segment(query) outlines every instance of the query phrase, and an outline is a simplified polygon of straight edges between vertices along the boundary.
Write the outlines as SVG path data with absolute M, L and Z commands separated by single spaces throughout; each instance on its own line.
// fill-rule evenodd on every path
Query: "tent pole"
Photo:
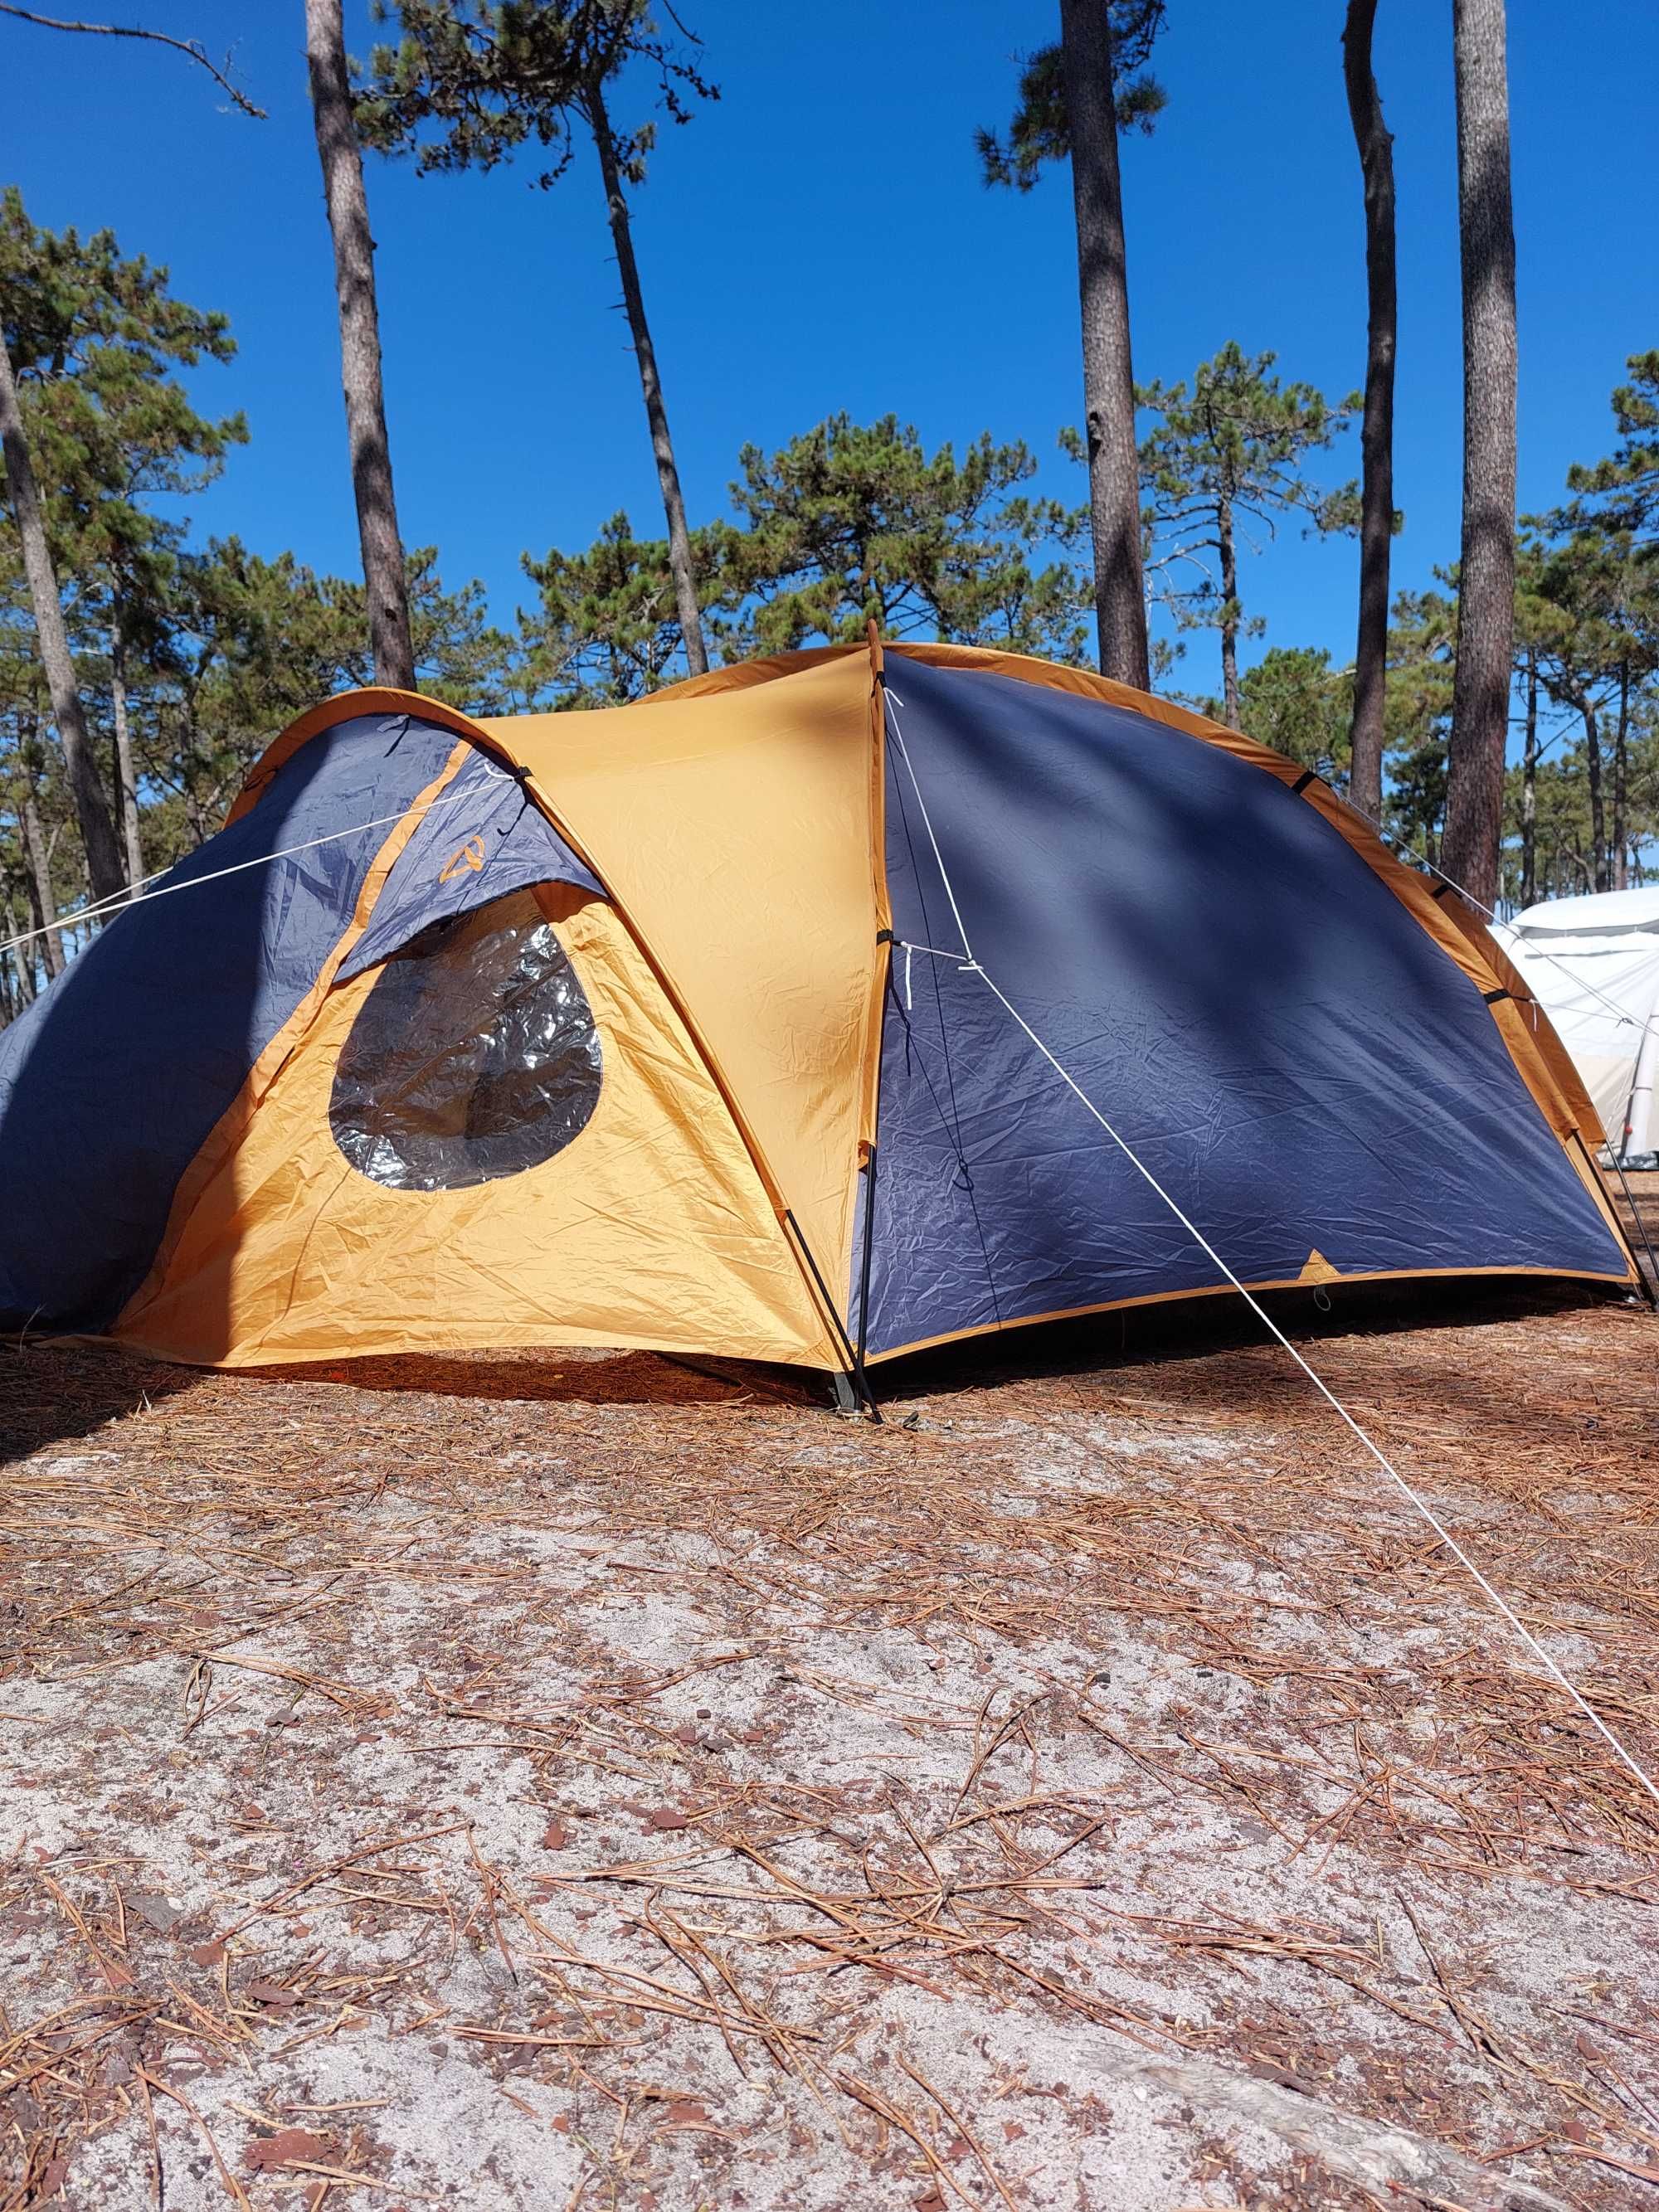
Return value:
M 1654 1272 L 1654 1281 L 1650 1283 L 1638 1260 L 1637 1265 L 1638 1281 L 1650 1307 L 1659 1313 L 1659 1260 L 1634 1195 L 1627 1181 L 1620 1149 L 1609 1146 L 1607 1149 L 1631 1212 L 1636 1231 L 1645 1250 L 1649 1262 Z
M 882 1424 L 881 1413 L 862 1372 L 861 1362 L 841 1320 L 839 1312 L 793 1211 L 786 1207 L 781 1217 L 795 1240 L 845 1356 L 844 1368 L 835 1375 L 838 1404 L 844 1383 L 855 1394 L 854 1405 L 861 1402 L 874 1423 Z

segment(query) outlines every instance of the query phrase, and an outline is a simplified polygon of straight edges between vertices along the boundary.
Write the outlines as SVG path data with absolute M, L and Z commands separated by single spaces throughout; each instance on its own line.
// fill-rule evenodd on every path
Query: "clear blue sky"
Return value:
M 837 408 L 914 420 L 927 440 L 1024 436 L 1055 490 L 1080 497 L 1079 476 L 1052 455 L 1055 430 L 1080 412 L 1069 185 L 1057 173 L 1028 198 L 981 187 L 971 135 L 1011 109 L 1018 54 L 1052 36 L 1057 8 L 953 0 L 788 9 L 770 0 L 691 0 L 721 102 L 665 137 L 636 207 L 636 235 L 692 519 L 720 514 L 741 442 L 777 443 Z M 345 456 L 328 242 L 306 100 L 301 0 L 132 0 L 127 17 L 236 50 L 240 76 L 270 120 L 228 115 L 207 76 L 166 51 L 0 23 L 8 119 L 4 161 L 39 222 L 114 227 L 125 249 L 170 264 L 180 295 L 229 313 L 240 355 L 198 379 L 200 404 L 246 411 L 253 438 L 194 510 L 198 526 L 349 574 L 357 558 Z M 550 195 L 514 173 L 417 180 L 407 165 L 370 162 L 392 442 L 405 538 L 440 545 L 446 578 L 482 577 L 503 617 L 526 596 L 520 550 L 585 545 L 618 506 L 645 532 L 661 527 L 644 422 L 591 155 Z M 1156 135 L 1124 150 L 1136 373 L 1176 379 L 1228 338 L 1278 352 L 1282 371 L 1340 395 L 1362 380 L 1364 310 L 1359 183 L 1340 75 L 1340 0 L 1174 0 L 1158 64 L 1170 99 Z M 1659 343 L 1659 263 L 1653 251 L 1652 92 L 1659 79 L 1659 13 L 1648 0 L 1604 0 L 1572 15 L 1531 4 L 1511 9 L 1510 72 L 1521 308 L 1521 506 L 1551 502 L 1568 465 L 1609 445 L 1608 393 L 1628 352 Z M 1395 488 L 1407 525 L 1396 550 L 1396 581 L 1419 584 L 1456 551 L 1461 427 L 1454 133 L 1449 0 L 1383 0 L 1376 66 L 1397 158 L 1401 302 Z M 1243 592 L 1275 641 L 1352 653 L 1355 553 L 1291 536 L 1247 566 Z M 1213 644 L 1196 641 L 1182 686 L 1214 686 Z M 370 42 L 366 3 L 348 0 L 348 38 L 359 52 Z M 1353 437 L 1331 473 L 1358 473 Z

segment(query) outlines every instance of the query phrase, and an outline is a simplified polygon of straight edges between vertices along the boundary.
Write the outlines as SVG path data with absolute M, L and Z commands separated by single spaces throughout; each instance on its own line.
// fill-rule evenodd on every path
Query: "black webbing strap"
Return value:
M 1502 987 L 1482 993 L 1483 1000 L 1489 1006 L 1510 999 L 1512 995 L 1508 989 Z
M 1311 783 L 1318 780 L 1316 771 L 1311 769 L 1306 769 L 1291 787 L 1292 795 L 1299 794 Z

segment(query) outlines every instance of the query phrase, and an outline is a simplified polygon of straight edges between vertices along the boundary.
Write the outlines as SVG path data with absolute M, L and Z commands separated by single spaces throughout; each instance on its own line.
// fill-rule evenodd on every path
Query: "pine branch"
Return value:
M 52 18 L 3 0 L 0 0 L 0 13 L 37 25 L 67 32 L 127 38 L 159 43 L 179 52 L 205 69 L 242 112 L 255 119 L 268 119 L 267 112 L 257 106 L 213 63 L 198 40 L 182 40 L 158 31 L 136 27 L 119 26 Z

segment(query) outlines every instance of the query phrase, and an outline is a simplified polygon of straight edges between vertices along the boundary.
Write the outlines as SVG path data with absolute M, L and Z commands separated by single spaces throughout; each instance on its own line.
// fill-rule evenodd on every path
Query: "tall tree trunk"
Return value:
M 4 957 L 9 965 L 15 1012 L 20 1012 L 33 1002 L 37 995 L 33 961 L 33 946 L 27 943 L 15 946 Z M 3 920 L 3 933 L 7 940 L 23 933 L 26 925 L 21 921 L 8 897 L 0 911 L 0 920 Z M 32 909 L 26 905 L 25 913 Z
M 1538 676 L 1536 652 L 1529 647 L 1526 656 L 1527 676 L 1525 739 L 1521 815 L 1522 837 L 1522 883 L 1521 904 L 1523 910 L 1536 902 L 1536 787 L 1539 755 L 1538 728 Z
M 1237 648 L 1241 615 L 1237 597 L 1237 576 L 1235 532 L 1231 500 L 1224 498 L 1218 506 L 1218 532 L 1222 607 L 1221 632 L 1224 721 L 1231 730 L 1241 729 L 1240 697 Z
M 183 788 L 185 810 L 195 846 L 199 848 L 211 834 L 193 778 L 187 772 Z
M 624 306 L 639 372 L 667 526 L 670 565 L 675 588 L 677 611 L 689 666 L 693 675 L 707 672 L 708 665 L 683 496 L 631 235 L 630 222 L 601 87 L 596 80 L 587 89 L 587 112 L 599 157 L 610 224 L 623 289 Z
M 1620 662 L 1619 703 L 1613 756 L 1613 812 L 1611 845 L 1611 889 L 1622 890 L 1627 887 L 1628 740 L 1630 671 L 1627 659 Z
M 140 829 L 136 775 L 131 745 L 127 692 L 125 679 L 125 646 L 118 606 L 112 623 L 111 649 L 111 688 L 118 788 L 128 882 L 135 888 L 143 881 L 144 871 Z
M 63 617 L 62 606 L 33 465 L 27 445 L 9 353 L 0 338 L 0 434 L 15 523 L 21 547 L 33 611 L 40 650 L 95 899 L 118 896 L 125 886 L 119 848 L 92 752 Z
M 372 234 L 369 227 L 360 147 L 352 115 L 342 24 L 342 0 L 306 0 L 307 45 L 311 97 L 334 253 L 344 397 L 375 678 L 380 684 L 412 690 L 415 675 L 406 574 L 397 519 L 385 414 Z
M 1095 588 L 1100 669 L 1103 675 L 1140 690 L 1150 688 L 1131 341 L 1113 60 L 1108 7 L 1100 0 L 1060 0 L 1063 82 L 1075 206 Z
M 1516 352 L 1514 245 L 1506 72 L 1504 0 L 1453 0 L 1464 356 L 1463 493 L 1456 653 L 1445 849 L 1447 872 L 1488 908 L 1498 895 L 1514 617 Z
M 40 941 L 47 975 L 54 980 L 64 972 L 66 963 L 62 933 L 53 926 L 58 918 L 51 878 L 50 855 L 33 788 L 25 792 L 21 814 L 23 839 L 28 866 L 35 929 L 44 933 Z
M 1580 708 L 1585 732 L 1585 757 L 1589 804 L 1594 890 L 1599 892 L 1609 889 L 1602 769 L 1602 757 L 1597 714 L 1593 705 L 1585 700 Z
M 1381 818 L 1391 542 L 1393 530 L 1392 447 L 1396 337 L 1396 246 L 1392 137 L 1385 126 L 1371 62 L 1372 33 L 1377 0 L 1350 0 L 1342 41 L 1347 100 L 1364 179 L 1368 303 L 1367 362 L 1362 433 L 1362 496 L 1359 595 L 1351 747 L 1350 800 L 1373 822 Z

